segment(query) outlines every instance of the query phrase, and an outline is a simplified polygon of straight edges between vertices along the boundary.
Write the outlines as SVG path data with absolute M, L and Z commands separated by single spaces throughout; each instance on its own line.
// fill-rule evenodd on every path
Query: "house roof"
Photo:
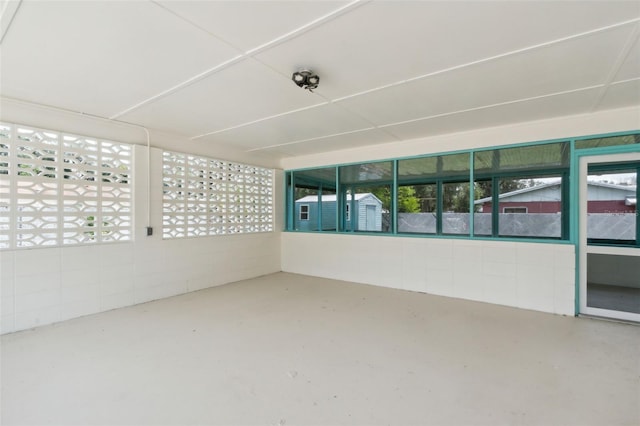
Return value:
M 500 200 L 522 194 L 532 192 L 538 191 L 549 188 L 560 186 L 560 182 L 558 181 L 521 189 L 498 195 Z M 621 185 L 611 184 L 599 182 L 588 182 L 588 185 L 592 187 L 599 187 L 627 192 L 635 191 L 637 186 Z M 492 197 L 485 197 L 474 202 L 474 204 L 481 204 L 492 201 Z
M 308 202 L 310 203 L 317 202 L 318 198 L 317 195 L 309 195 L 299 199 L 295 203 L 302 202 Z M 336 194 L 328 194 L 326 195 L 322 195 L 322 202 L 336 202 Z M 372 196 L 377 199 L 372 193 L 355 193 L 355 200 L 358 201 L 369 196 Z

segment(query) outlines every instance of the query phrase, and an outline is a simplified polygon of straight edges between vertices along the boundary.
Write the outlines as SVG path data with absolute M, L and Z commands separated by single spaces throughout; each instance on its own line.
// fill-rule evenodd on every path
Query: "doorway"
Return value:
M 579 305 L 580 313 L 603 317 L 640 322 L 640 242 L 638 237 L 640 225 L 637 208 L 638 192 L 637 182 L 640 169 L 640 153 L 588 156 L 580 158 L 580 178 L 579 185 L 580 209 L 579 274 L 580 278 Z

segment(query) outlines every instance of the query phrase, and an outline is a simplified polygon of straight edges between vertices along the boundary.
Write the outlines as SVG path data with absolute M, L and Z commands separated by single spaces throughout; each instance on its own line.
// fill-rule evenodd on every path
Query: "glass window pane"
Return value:
M 560 176 L 546 177 L 518 178 L 500 178 L 499 183 L 499 203 L 498 208 L 499 216 L 499 235 L 511 237 L 537 237 L 560 238 L 562 234 L 562 180 Z
M 393 164 L 390 160 L 386 162 L 381 162 L 369 163 L 345 166 L 340 167 L 340 184 L 360 184 L 365 183 L 385 181 L 389 182 L 393 180 Z
M 353 194 L 349 190 L 345 196 L 344 219 L 344 231 L 363 232 L 381 232 L 386 233 L 391 232 L 390 203 L 391 185 L 379 185 L 375 186 L 358 187 Z M 347 213 L 347 204 L 349 207 Z
M 569 144 L 565 142 L 560 143 L 544 144 L 500 149 L 488 151 L 475 152 L 474 161 L 474 173 L 478 176 L 483 174 L 500 173 L 507 171 L 526 171 L 543 170 L 553 168 L 567 168 L 569 165 Z
M 403 160 L 398 161 L 398 181 L 402 183 L 403 182 L 437 178 L 438 172 L 438 157 L 422 157 L 424 158 L 419 158 Z
M 637 184 L 637 168 L 622 170 L 590 170 L 588 175 L 587 208 L 587 239 L 614 244 L 633 244 L 636 240 Z
M 474 183 L 474 235 L 479 236 L 492 236 L 492 180 L 482 180 Z
M 400 186 L 398 189 L 398 232 L 405 233 L 417 233 L 436 234 L 437 184 L 433 184 Z
M 575 143 L 575 147 L 578 149 L 593 148 L 597 148 L 622 145 L 636 144 L 640 143 L 640 134 L 632 134 L 634 135 L 615 136 L 611 137 L 597 138 L 582 140 L 577 140 Z
M 443 209 L 442 218 L 442 234 L 454 234 L 469 235 L 469 202 L 470 188 L 468 182 L 452 182 L 442 184 Z
M 469 175 L 470 167 L 469 168 L 470 157 L 470 153 L 461 153 L 459 154 L 444 155 L 432 157 L 426 157 L 403 160 L 398 161 L 398 181 L 401 183 L 416 183 L 421 180 L 431 180 L 439 178 L 461 177 L 465 177 Z
M 444 177 L 457 176 L 469 176 L 470 166 L 470 153 L 461 153 L 457 154 L 446 155 L 440 156 L 442 163 L 441 171 L 440 175 Z
M 334 231 L 336 227 L 336 167 L 325 168 L 293 172 L 294 202 L 293 229 L 301 231 Z

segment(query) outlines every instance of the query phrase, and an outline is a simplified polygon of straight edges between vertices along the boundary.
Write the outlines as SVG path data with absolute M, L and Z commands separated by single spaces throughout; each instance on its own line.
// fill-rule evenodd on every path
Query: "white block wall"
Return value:
M 453 297 L 567 315 L 574 315 L 575 291 L 575 259 L 574 246 L 569 244 L 529 243 L 431 238 L 389 237 L 362 235 L 294 233 L 282 233 L 282 267 L 283 271 Z
M 146 148 L 135 146 L 134 193 L 135 241 L 105 245 L 31 249 L 0 252 L 0 285 L 1 289 L 0 324 L 2 333 L 20 330 L 99 312 L 276 272 L 280 270 L 280 232 L 168 240 L 162 240 L 162 205 L 161 150 L 152 148 L 151 223 L 154 228 L 154 236 L 146 237 L 147 214 L 146 203 Z M 282 173 L 278 173 L 276 191 L 277 206 L 276 213 L 280 214 Z

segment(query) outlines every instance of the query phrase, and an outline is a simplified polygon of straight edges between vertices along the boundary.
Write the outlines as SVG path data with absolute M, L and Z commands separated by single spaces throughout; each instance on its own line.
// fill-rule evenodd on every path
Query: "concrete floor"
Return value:
M 587 306 L 591 307 L 635 313 L 640 313 L 640 288 L 636 288 L 619 286 L 587 283 Z
M 476 425 L 640 425 L 640 326 L 582 318 L 564 317 L 454 299 L 281 273 L 92 316 L 2 337 L 1 424 L 127 425 L 196 424 L 254 425 Z

